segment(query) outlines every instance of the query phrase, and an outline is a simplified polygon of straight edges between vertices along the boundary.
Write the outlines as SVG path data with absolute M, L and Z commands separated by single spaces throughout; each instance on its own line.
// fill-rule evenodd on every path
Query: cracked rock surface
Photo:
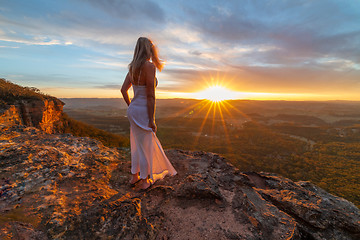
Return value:
M 49 134 L 32 127 L 0 125 L 0 239 L 251 239 L 277 240 L 287 239 L 360 239 L 360 210 L 347 200 L 330 194 L 309 182 L 301 181 L 295 182 L 274 174 L 262 172 L 242 172 L 230 164 L 222 157 L 213 153 L 184 151 L 172 149 L 165 152 L 179 174 L 158 181 L 146 191 L 139 191 L 137 186 L 130 186 L 128 182 L 130 169 L 129 150 L 104 147 L 100 142 L 92 139 L 75 137 L 69 134 Z

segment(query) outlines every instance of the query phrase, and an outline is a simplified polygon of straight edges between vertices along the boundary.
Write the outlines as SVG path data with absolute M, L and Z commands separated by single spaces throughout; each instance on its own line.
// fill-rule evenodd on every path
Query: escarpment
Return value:
M 360 239 L 360 211 L 351 202 L 330 194 L 309 182 L 295 182 L 277 175 L 263 172 L 243 172 L 228 163 L 226 159 L 212 153 L 177 150 L 167 150 L 166 154 L 179 173 L 175 176 L 166 178 L 157 182 L 147 191 L 139 192 L 137 186 L 131 187 L 128 183 L 130 168 L 129 151 L 106 147 L 96 140 L 76 137 L 69 134 L 48 134 L 34 127 L 1 125 L 0 152 L 0 177 L 1 181 L 0 200 L 0 238 L 9 239 L 16 235 L 18 239 L 67 239 L 265 239 Z
M 39 128 L 47 133 L 54 133 L 58 132 L 62 125 L 61 118 L 63 111 L 63 107 L 64 103 L 57 99 L 53 99 L 49 100 L 46 99 L 42 100 L 21 100 L 11 105 L 6 106 L 0 109 L 0 124 L 13 125 L 22 125 Z
M 0 239 L 217 239 L 275 240 L 284 239 L 335 239 L 339 240 L 360 239 L 360 211 L 354 204 L 342 198 L 332 195 L 308 181 L 295 182 L 275 174 L 262 172 L 243 172 L 232 165 L 224 158 L 216 154 L 199 151 L 194 152 L 174 149 L 166 150 L 166 154 L 177 171 L 178 175 L 160 180 L 146 191 L 139 191 L 138 186 L 128 185 L 130 170 L 130 150 L 126 148 L 107 148 L 99 141 L 86 137 L 76 137 L 70 134 L 62 134 L 56 130 L 61 126 L 62 102 L 52 98 L 44 98 L 26 90 L 15 97 L 8 92 L 0 102 Z M 11 101 L 3 101 L 8 95 Z
M 58 99 L 41 93 L 38 89 L 34 88 L 22 87 L 7 81 L 4 79 L 0 79 L 0 124 L 11 125 L 22 125 L 39 128 L 47 133 L 54 133 L 59 132 L 63 125 L 61 118 L 63 114 L 63 107 L 64 103 Z

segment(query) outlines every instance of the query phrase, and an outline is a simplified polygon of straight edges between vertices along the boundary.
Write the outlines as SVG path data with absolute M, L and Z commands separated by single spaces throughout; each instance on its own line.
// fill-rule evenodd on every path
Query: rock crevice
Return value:
M 26 100 L 21 100 L 17 101 L 13 104 L 4 106 L 0 109 L 0 124 L 9 125 L 24 125 L 30 127 L 35 127 L 40 129 L 48 133 L 57 133 L 62 124 L 61 118 L 63 113 L 63 107 L 64 103 L 59 100 L 54 98 L 55 99 L 46 99 L 42 100 L 38 99 Z
M 360 211 L 351 202 L 330 194 L 309 182 L 301 181 L 295 182 L 274 174 L 262 172 L 242 172 L 220 156 L 212 153 L 177 150 L 167 150 L 166 154 L 179 173 L 175 176 L 166 178 L 155 183 L 150 189 L 142 192 L 128 185 L 130 166 L 129 150 L 104 147 L 100 142 L 92 139 L 75 137 L 69 134 L 49 134 L 36 128 L 17 125 L 0 125 L 1 134 L 0 145 L 0 238 L 6 239 L 15 236 L 19 239 L 69 239 L 252 239 L 276 240 L 286 239 L 360 239 Z

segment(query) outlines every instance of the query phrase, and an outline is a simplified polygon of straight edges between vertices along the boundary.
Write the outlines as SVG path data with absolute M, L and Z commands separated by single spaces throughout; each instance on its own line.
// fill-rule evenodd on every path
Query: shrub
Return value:
M 71 118 L 65 113 L 63 113 L 62 118 L 63 125 L 63 129 L 60 131 L 66 133 L 70 133 L 76 136 L 83 137 L 88 137 L 96 139 L 102 142 L 105 146 L 112 147 L 128 147 L 129 145 L 129 139 L 123 136 L 111 133 L 94 127 L 85 123 L 75 120 Z
M 0 104 L 3 104 L 4 102 L 8 104 L 12 104 L 19 100 L 23 100 L 36 99 L 40 100 L 49 99 L 56 99 L 56 98 L 43 93 L 38 89 L 34 87 L 23 87 L 16 84 L 10 82 L 3 78 L 0 78 L 0 98 L 2 102 L 0 102 Z

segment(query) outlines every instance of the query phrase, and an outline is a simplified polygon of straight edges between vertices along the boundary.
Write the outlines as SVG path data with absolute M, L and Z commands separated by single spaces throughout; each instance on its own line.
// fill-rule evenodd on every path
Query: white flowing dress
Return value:
M 131 102 L 127 110 L 127 115 L 130 122 L 130 133 L 131 155 L 131 173 L 133 174 L 140 173 L 140 178 L 144 179 L 150 176 L 150 180 L 152 183 L 163 178 L 167 175 L 176 175 L 176 171 L 165 154 L 163 149 L 155 133 L 149 126 L 148 128 L 149 119 L 147 105 L 147 101 L 146 86 L 133 84 L 134 97 Z

